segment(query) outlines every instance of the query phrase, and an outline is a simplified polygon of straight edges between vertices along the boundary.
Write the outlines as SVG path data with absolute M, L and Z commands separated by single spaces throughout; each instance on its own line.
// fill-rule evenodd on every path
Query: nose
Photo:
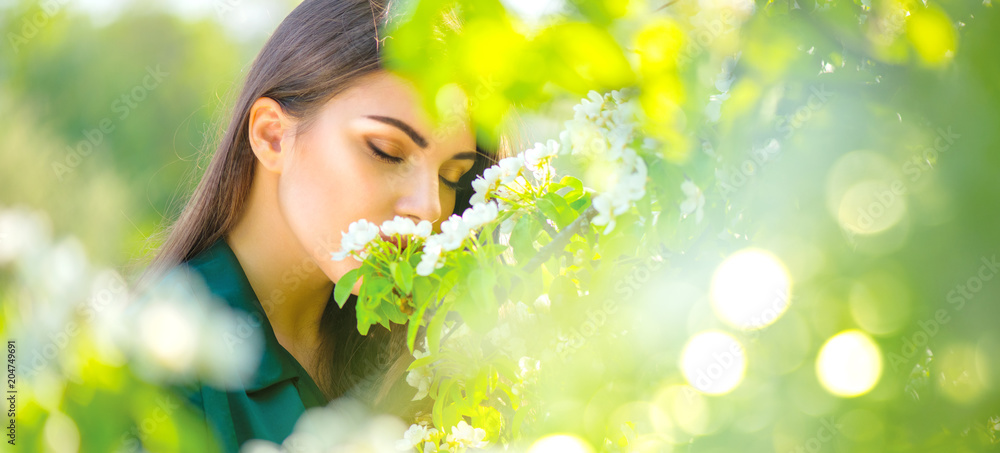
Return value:
M 442 213 L 439 184 L 437 172 L 425 174 L 414 175 L 413 179 L 402 185 L 401 195 L 397 201 L 397 215 L 412 219 L 416 223 L 426 220 L 436 225 Z

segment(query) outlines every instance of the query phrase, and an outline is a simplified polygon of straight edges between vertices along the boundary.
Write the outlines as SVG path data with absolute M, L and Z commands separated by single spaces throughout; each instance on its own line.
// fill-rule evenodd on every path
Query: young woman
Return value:
M 259 438 L 281 443 L 303 411 L 360 388 L 371 388 L 366 401 L 381 410 L 400 412 L 385 406 L 399 390 L 407 402 L 414 393 L 400 380 L 410 359 L 404 344 L 405 329 L 374 326 L 366 337 L 357 333 L 354 306 L 360 283 L 353 288 L 354 295 L 341 310 L 332 298 L 335 282 L 350 269 L 361 265 L 355 260 L 332 261 L 330 252 L 339 250 L 340 235 L 354 221 L 362 218 L 377 223 L 399 216 L 432 222 L 436 232 L 444 219 L 467 208 L 473 179 L 500 158 L 498 148 L 483 151 L 466 117 L 460 126 L 431 123 L 414 86 L 381 67 L 380 48 L 388 11 L 382 0 L 306 0 L 285 18 L 261 50 L 248 73 L 224 135 L 201 180 L 178 220 L 169 230 L 147 275 L 160 275 L 177 265 L 186 265 L 202 276 L 211 292 L 230 305 L 258 317 L 266 348 L 259 368 L 243 389 L 224 391 L 200 384 L 186 389 L 186 397 L 205 414 L 208 428 L 214 431 L 226 451 L 236 451 L 245 440 Z

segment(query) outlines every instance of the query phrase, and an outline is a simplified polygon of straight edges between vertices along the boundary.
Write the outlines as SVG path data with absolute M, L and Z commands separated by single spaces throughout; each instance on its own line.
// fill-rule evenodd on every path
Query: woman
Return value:
M 388 406 L 397 392 L 410 392 L 402 398 L 408 402 L 414 391 L 399 383 L 411 357 L 405 351 L 403 327 L 389 331 L 376 325 L 365 337 L 357 333 L 354 306 L 360 283 L 342 310 L 332 298 L 334 283 L 351 268 L 361 265 L 355 260 L 332 261 L 329 253 L 339 249 L 340 233 L 361 217 L 377 223 L 399 216 L 432 223 L 437 232 L 443 219 L 468 207 L 472 179 L 503 156 L 480 149 L 466 117 L 461 128 L 431 123 L 413 85 L 381 68 L 379 29 L 387 19 L 387 5 L 375 0 L 306 0 L 278 26 L 250 68 L 225 133 L 194 194 L 168 233 L 148 273 L 153 278 L 181 263 L 200 273 L 211 291 L 232 306 L 259 317 L 266 348 L 259 368 L 243 389 L 225 391 L 197 384 L 183 391 L 200 411 L 226 451 L 236 451 L 243 442 L 254 437 L 281 443 L 303 411 L 369 384 L 371 392 L 363 397 L 378 410 L 413 416 L 412 412 Z

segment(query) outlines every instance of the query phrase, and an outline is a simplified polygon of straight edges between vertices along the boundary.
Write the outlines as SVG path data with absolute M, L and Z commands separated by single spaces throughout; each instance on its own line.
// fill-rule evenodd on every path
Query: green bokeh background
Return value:
M 586 341 L 552 380 L 548 411 L 536 432 L 568 431 L 613 450 L 623 435 L 614 415 L 628 401 L 653 401 L 659 388 L 682 383 L 675 366 L 686 340 L 701 330 L 728 328 L 712 318 L 707 293 L 713 271 L 728 254 L 749 246 L 770 250 L 786 264 L 793 281 L 792 307 L 780 320 L 746 343 L 750 363 L 745 380 L 730 395 L 706 398 L 711 415 L 695 436 L 680 437 L 674 451 L 995 451 L 1000 439 L 1000 282 L 995 271 L 979 273 L 1000 251 L 1000 16 L 989 1 L 948 0 L 906 4 L 915 13 L 902 25 L 892 22 L 893 2 L 831 2 L 757 1 L 757 12 L 739 27 L 699 41 L 700 28 L 691 21 L 700 4 L 684 0 L 663 8 L 639 2 L 584 2 L 567 4 L 560 15 L 589 22 L 627 44 L 635 30 L 658 19 L 674 21 L 689 37 L 685 60 L 664 92 L 679 86 L 678 114 L 663 133 L 679 172 L 650 173 L 668 178 L 683 174 L 706 191 L 705 224 L 662 238 L 676 253 L 650 283 L 634 288 L 642 296 L 607 320 L 599 341 Z M 10 33 L 25 37 L 25 20 L 43 10 L 37 1 L 0 2 L 0 206 L 27 206 L 48 212 L 57 236 L 77 235 L 93 261 L 127 271 L 141 265 L 154 241 L 148 239 L 177 215 L 224 120 L 242 75 L 269 32 L 297 2 L 268 3 L 269 20 L 251 21 L 235 9 L 211 8 L 201 15 L 182 15 L 152 2 L 129 2 L 111 20 L 71 4 L 50 16 L 30 39 L 15 45 Z M 866 330 L 882 350 L 883 373 L 873 391 L 855 398 L 836 398 L 819 385 L 813 363 L 823 341 L 846 329 Z M 536 68 L 539 61 L 499 60 L 523 72 L 501 95 L 522 107 L 531 139 L 553 138 L 571 105 L 590 88 L 604 91 L 618 86 L 589 86 Z M 867 179 L 900 184 L 906 190 L 881 205 L 899 216 L 875 215 L 884 232 L 851 232 L 884 189 L 865 193 L 840 216 L 843 189 Z M 724 58 L 739 53 L 731 87 L 721 91 L 715 83 Z M 842 425 L 831 441 L 810 443 L 825 419 Z M 716 122 L 703 113 L 710 96 L 728 92 Z M 169 74 L 153 90 L 140 89 L 149 67 Z M 753 155 L 774 138 L 781 150 L 762 160 Z M 580 42 L 557 35 L 549 48 L 571 48 Z M 142 95 L 123 119 L 121 96 Z M 95 140 L 92 132 L 107 118 L 115 130 Z M 949 321 L 927 329 L 938 310 L 946 310 Z M 959 295 L 979 274 L 982 287 Z M 547 80 L 565 82 L 533 92 Z M 635 17 L 629 8 L 655 12 Z M 89 147 L 77 164 L 71 155 Z M 644 77 L 644 87 L 663 80 Z M 429 74 L 429 84 L 444 78 Z

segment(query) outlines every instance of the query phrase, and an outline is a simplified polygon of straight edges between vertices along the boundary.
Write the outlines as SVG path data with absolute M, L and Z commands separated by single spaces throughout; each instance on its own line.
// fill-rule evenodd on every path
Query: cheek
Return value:
M 444 188 L 440 190 L 441 217 L 441 221 L 448 218 L 453 213 L 456 201 L 457 192 Z M 456 213 L 460 215 L 463 213 Z
M 331 261 L 330 252 L 338 250 L 342 231 L 347 231 L 350 223 L 360 218 L 379 218 L 385 201 L 376 198 L 385 191 L 377 190 L 379 178 L 371 164 L 367 162 L 345 143 L 331 144 L 336 142 L 327 141 L 322 147 L 305 143 L 295 148 L 279 180 L 278 193 L 278 202 L 289 228 L 303 249 L 331 280 L 336 281 L 346 272 L 361 265 L 354 259 Z

